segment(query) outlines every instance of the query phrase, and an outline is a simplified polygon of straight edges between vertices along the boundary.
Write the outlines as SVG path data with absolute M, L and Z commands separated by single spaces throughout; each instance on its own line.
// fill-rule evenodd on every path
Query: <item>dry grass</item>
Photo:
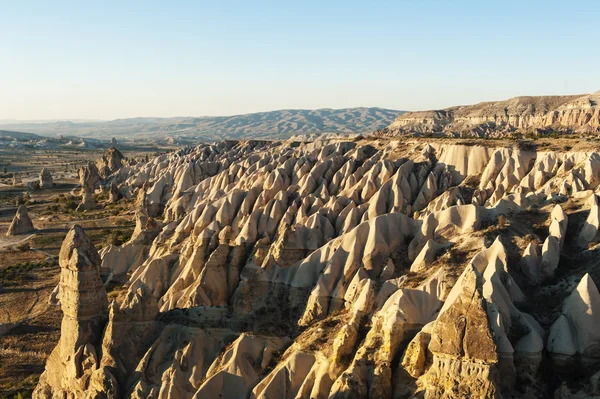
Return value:
M 63 314 L 57 306 L 47 307 L 48 297 L 50 293 L 52 284 L 48 284 L 48 286 L 37 291 L 39 295 L 39 302 L 44 308 L 38 316 L 26 321 L 22 324 L 0 337 L 0 396 L 5 395 L 11 397 L 19 392 L 27 397 L 36 385 L 40 375 L 43 371 L 47 358 L 57 343 L 60 335 L 60 321 Z M 21 293 L 11 292 L 0 295 L 14 297 L 15 301 L 6 301 L 4 306 L 15 306 L 22 298 Z M 40 270 L 39 279 L 47 278 Z

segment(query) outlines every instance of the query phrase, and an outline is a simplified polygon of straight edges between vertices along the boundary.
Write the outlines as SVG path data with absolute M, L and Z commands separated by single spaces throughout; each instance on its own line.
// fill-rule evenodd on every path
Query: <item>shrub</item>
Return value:
M 76 202 L 72 199 L 68 199 L 64 206 L 65 211 L 69 211 L 70 210 L 72 211 L 76 209 L 77 207 L 77 206 Z
M 25 252 L 30 250 L 31 248 L 31 246 L 29 242 L 27 241 L 22 243 L 21 243 L 16 246 L 16 249 L 21 252 Z
M 497 227 L 500 229 L 505 229 L 508 227 L 509 223 L 507 218 L 503 215 L 499 215 L 497 221 Z

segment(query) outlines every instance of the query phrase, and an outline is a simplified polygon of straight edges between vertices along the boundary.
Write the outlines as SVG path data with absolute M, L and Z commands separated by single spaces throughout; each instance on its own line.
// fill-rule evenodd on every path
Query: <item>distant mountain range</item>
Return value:
M 286 139 L 297 135 L 346 134 L 358 134 L 369 133 L 387 126 L 404 111 L 361 107 L 359 108 L 303 110 L 281 110 L 240 115 L 217 117 L 132 118 L 98 122 L 94 121 L 85 122 L 59 121 L 36 123 L 30 122 L 4 123 L 0 120 L 0 129 L 21 131 L 48 136 L 65 135 L 106 139 L 111 137 L 128 138 L 160 139 L 167 136 L 179 138 L 189 138 L 210 140 L 262 138 L 267 139 Z
M 29 140 L 40 140 L 46 138 L 44 137 L 36 134 L 17 131 L 12 131 L 0 130 L 0 140 L 5 139 Z

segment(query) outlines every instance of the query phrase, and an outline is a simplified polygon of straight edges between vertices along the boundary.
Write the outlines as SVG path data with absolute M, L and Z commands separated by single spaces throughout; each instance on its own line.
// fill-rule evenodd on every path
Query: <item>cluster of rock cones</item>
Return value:
M 137 203 L 136 229 L 130 242 L 97 252 L 80 227 L 72 228 L 60 251 L 61 280 L 57 294 L 64 314 L 59 344 L 50 357 L 33 397 L 107 398 L 468 398 L 532 397 L 598 394 L 600 374 L 588 367 L 585 383 L 573 391 L 566 384 L 551 386 L 539 370 L 545 365 L 561 376 L 560 365 L 577 368 L 600 355 L 600 295 L 594 281 L 599 269 L 563 263 L 561 253 L 587 257 L 597 240 L 600 223 L 596 193 L 600 180 L 600 154 L 583 152 L 537 153 L 511 148 L 392 142 L 359 145 L 351 141 L 296 143 L 248 141 L 203 145 L 156 157 L 149 162 L 121 167 L 103 180 Z M 567 297 L 554 308 L 528 305 L 532 297 L 560 284 Z M 109 304 L 102 280 L 126 280 L 126 293 Z M 526 219 L 535 216 L 546 222 L 534 231 Z

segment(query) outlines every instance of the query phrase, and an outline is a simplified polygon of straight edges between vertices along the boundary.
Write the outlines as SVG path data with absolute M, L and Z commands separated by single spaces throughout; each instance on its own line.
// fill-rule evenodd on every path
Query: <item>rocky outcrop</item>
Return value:
M 96 163 L 96 165 L 100 178 L 105 179 L 112 174 L 118 171 L 122 167 L 126 165 L 125 157 L 116 147 L 112 146 L 106 150 L 100 159 Z
M 115 203 L 121 199 L 122 195 L 116 183 L 115 182 L 111 182 L 108 193 L 109 196 L 108 199 L 110 203 Z
M 452 397 L 452 392 L 459 392 L 466 397 L 489 398 L 497 397 L 499 377 L 496 368 L 498 361 L 497 349 L 493 337 L 493 333 L 488 320 L 488 306 L 483 297 L 481 277 L 474 268 L 469 268 L 463 276 L 461 289 L 456 298 L 446 310 L 442 312 L 433 325 L 428 349 L 433 355 L 433 362 L 427 376 L 426 398 Z
M 105 284 L 107 284 L 116 278 L 120 279 L 128 273 L 134 272 L 147 259 L 150 249 L 150 245 L 159 233 L 162 227 L 161 223 L 153 219 L 148 217 L 147 212 L 142 208 L 136 212 L 136 225 L 131 238 L 129 241 L 120 246 L 110 245 L 104 248 L 99 252 L 102 260 L 101 267 L 101 274 L 106 277 Z
M 59 256 L 59 262 L 61 269 L 59 289 L 63 314 L 60 341 L 48 359 L 46 368 L 34 393 L 33 398 L 76 397 L 83 397 L 97 390 L 107 397 L 116 397 L 117 393 L 116 383 L 109 370 L 100 367 L 99 359 L 102 331 L 107 318 L 107 296 L 99 274 L 100 258 L 97 251 L 82 229 L 77 224 L 68 233 L 62 245 Z
M 26 205 L 20 205 L 10 225 L 6 234 L 8 236 L 23 234 L 29 233 L 35 230 L 32 222 L 28 214 Z
M 54 187 L 53 179 L 50 170 L 46 168 L 42 168 L 40 172 L 39 179 L 39 185 L 40 189 L 45 189 Z
M 547 345 L 548 352 L 564 356 L 573 356 L 577 354 L 589 357 L 600 357 L 600 332 L 598 328 L 600 324 L 600 294 L 597 287 L 589 274 L 585 274 L 575 289 L 564 303 L 561 315 L 551 327 Z
M 413 112 L 408 112 L 400 116 L 386 128 L 378 132 L 383 135 L 391 135 L 411 133 L 436 133 L 457 136 L 501 137 L 515 131 L 523 133 L 550 130 L 581 132 L 600 132 L 600 92 L 587 95 L 526 97 L 517 97 L 504 101 L 479 103 L 474 105 L 453 107 L 441 110 Z
M 506 250 L 498 238 L 491 246 L 475 255 L 448 295 L 437 317 L 430 326 L 422 329 L 408 346 L 403 356 L 402 365 L 410 377 L 416 379 L 419 390 L 425 391 L 425 398 L 449 397 L 468 397 L 491 398 L 501 397 L 500 393 L 503 387 L 510 387 L 516 379 L 516 365 L 513 361 L 514 354 L 519 353 L 530 358 L 540 358 L 543 347 L 543 330 L 530 315 L 521 312 L 512 304 L 523 300 L 524 296 L 508 272 Z
M 597 241 L 598 235 L 598 231 L 600 227 L 600 206 L 599 206 L 596 194 L 595 193 L 590 196 L 588 200 L 588 204 L 590 208 L 588 216 L 581 229 L 578 236 L 578 244 L 583 247 L 585 247 L 592 243 Z
M 100 180 L 100 176 L 96 165 L 91 162 L 84 166 L 79 169 L 79 176 L 81 188 L 82 201 L 76 210 L 80 211 L 93 209 L 96 205 L 93 195 L 95 191 L 96 187 Z

